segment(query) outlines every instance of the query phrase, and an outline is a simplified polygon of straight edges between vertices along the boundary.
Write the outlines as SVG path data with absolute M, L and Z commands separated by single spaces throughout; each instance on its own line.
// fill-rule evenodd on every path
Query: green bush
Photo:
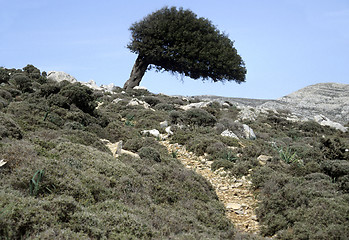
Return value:
M 12 118 L 5 114 L 1 112 L 0 113 L 0 123 L 1 121 L 0 130 L 0 141 L 2 138 L 11 137 L 17 139 L 21 139 L 23 135 L 22 131 L 18 125 Z
M 73 104 L 75 105 L 84 112 L 92 114 L 95 109 L 97 105 L 96 101 L 96 97 L 93 94 L 93 90 L 89 88 L 86 86 L 84 86 L 79 83 L 75 83 L 63 87 L 60 91 L 59 94 L 67 98 L 69 104 Z
M 169 112 L 174 110 L 174 106 L 172 104 L 164 103 L 160 103 L 155 106 L 155 110 L 167 111 Z
M 213 115 L 209 113 L 205 110 L 201 109 L 197 109 L 193 108 L 195 109 L 190 109 L 186 111 L 185 110 L 184 117 L 185 122 L 191 125 L 206 126 L 214 126 L 217 120 L 216 119 Z
M 349 161 L 341 160 L 326 160 L 322 162 L 322 167 L 324 172 L 328 175 L 334 179 L 337 179 L 345 175 L 349 175 Z
M 7 70 L 2 67 L 0 67 L 0 84 L 3 83 L 7 83 L 9 81 L 10 77 L 9 72 L 5 71 Z
M 151 160 L 157 162 L 161 162 L 161 157 L 159 152 L 155 149 L 151 147 L 141 147 L 143 148 L 139 149 L 139 156 L 143 159 Z
M 16 86 L 20 91 L 25 92 L 32 92 L 32 82 L 29 77 L 22 73 L 18 73 L 11 75 L 11 80 Z
M 161 103 L 161 100 L 159 98 L 152 96 L 145 96 L 144 98 L 143 96 L 143 101 L 144 101 L 150 105 L 152 107 L 156 106 L 157 104 Z

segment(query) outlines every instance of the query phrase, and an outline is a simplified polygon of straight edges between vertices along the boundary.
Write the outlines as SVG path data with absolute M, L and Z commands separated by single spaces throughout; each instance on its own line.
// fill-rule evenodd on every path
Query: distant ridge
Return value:
M 317 84 L 311 85 L 283 97 L 275 100 L 252 99 L 244 98 L 236 98 L 213 96 L 207 95 L 195 96 L 197 99 L 224 102 L 226 101 L 238 106 L 246 107 L 287 110 L 303 118 L 313 119 L 315 115 L 321 115 L 325 116 L 333 121 L 345 124 L 349 122 L 349 84 L 331 83 L 321 83 Z

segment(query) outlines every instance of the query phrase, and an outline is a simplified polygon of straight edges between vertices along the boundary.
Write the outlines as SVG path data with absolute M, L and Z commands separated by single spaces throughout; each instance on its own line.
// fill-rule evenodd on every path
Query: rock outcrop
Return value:
M 227 102 L 236 106 L 240 109 L 240 119 L 245 120 L 253 120 L 260 114 L 264 114 L 270 111 L 278 112 L 282 111 L 290 113 L 288 118 L 292 121 L 313 120 L 315 117 L 320 115 L 331 121 L 332 121 L 331 126 L 343 130 L 343 125 L 349 123 L 349 84 L 329 83 L 318 83 L 320 84 L 311 85 L 276 100 L 249 99 L 212 96 L 195 96 L 195 98 L 207 101 L 217 101 L 222 104 Z M 326 120 L 323 124 L 328 123 Z
M 297 115 L 312 119 L 317 115 L 322 115 L 335 122 L 346 124 L 349 120 L 349 84 L 327 83 L 321 83 L 306 87 L 279 99 L 275 101 L 270 101 L 261 105 L 261 107 L 276 109 L 282 109 L 287 110 Z
M 60 82 L 65 80 L 71 83 L 74 83 L 79 82 L 74 77 L 64 72 L 60 71 L 51 71 L 47 73 L 47 78 L 54 81 Z

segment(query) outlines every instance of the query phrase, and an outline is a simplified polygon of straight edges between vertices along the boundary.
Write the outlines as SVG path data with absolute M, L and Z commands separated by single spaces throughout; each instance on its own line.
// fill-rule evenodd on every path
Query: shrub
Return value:
M 217 120 L 216 119 L 213 115 L 202 109 L 197 109 L 193 108 L 195 109 L 190 109 L 186 111 L 185 110 L 184 117 L 185 122 L 191 125 L 206 126 L 214 126 Z
M 161 160 L 160 153 L 155 149 L 151 147 L 141 147 L 143 148 L 139 149 L 139 156 L 143 159 L 151 160 L 157 162 L 161 162 Z
M 47 97 L 53 94 L 58 94 L 60 90 L 60 88 L 58 84 L 54 82 L 49 82 L 51 83 L 46 83 L 41 85 L 40 88 L 40 95 L 46 97 Z
M 160 103 L 155 106 L 155 110 L 169 111 L 169 112 L 174 110 L 174 106 L 172 104 L 164 103 Z
M 22 91 L 23 92 L 32 92 L 32 83 L 29 77 L 22 73 L 18 73 L 11 75 L 11 79 L 18 89 Z
M 0 67 L 0 84 L 3 83 L 7 83 L 9 81 L 10 77 L 9 73 L 2 67 Z
M 345 175 L 349 175 L 349 161 L 341 160 L 326 160 L 322 162 L 322 167 L 324 172 L 328 175 L 334 179 L 337 179 Z
M 93 94 L 93 90 L 89 88 L 86 86 L 84 86 L 79 83 L 75 83 L 64 87 L 60 90 L 59 94 L 67 98 L 69 103 L 71 104 L 75 104 L 78 108 L 87 113 L 88 113 L 92 114 L 94 110 L 97 105 L 96 101 L 96 97 Z
M 152 96 L 146 96 L 142 98 L 144 99 L 143 100 L 147 103 L 152 107 L 156 106 L 157 104 L 161 103 L 161 100 L 159 98 Z
M 183 120 L 183 116 L 182 112 L 174 110 L 172 112 L 171 110 L 169 114 L 170 120 L 170 122 L 174 124 L 178 124 L 182 122 Z
M 0 141 L 2 138 L 11 137 L 17 139 L 21 139 L 23 135 L 22 131 L 16 122 L 7 115 L 1 112 L 0 113 L 0 123 L 1 121 L 0 130 Z

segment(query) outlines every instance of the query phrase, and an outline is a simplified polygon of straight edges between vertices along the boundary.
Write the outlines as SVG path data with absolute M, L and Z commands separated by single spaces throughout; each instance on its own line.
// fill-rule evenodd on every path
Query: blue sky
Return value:
M 130 33 L 128 29 L 132 23 L 141 20 L 144 16 L 165 6 L 175 6 L 190 9 L 200 17 L 208 18 L 220 30 L 229 35 L 230 39 L 235 41 L 235 46 L 245 62 L 248 71 L 246 83 L 238 84 L 234 82 L 218 83 L 204 82 L 187 78 L 182 81 L 180 76 L 174 76 L 167 72 L 161 73 L 151 70 L 146 73 L 141 83 L 152 92 L 173 95 L 202 95 L 206 94 L 233 97 L 272 99 L 278 98 L 309 85 L 324 82 L 349 83 L 349 0 L 343 0 L 199 0 L 153 0 L 149 1 L 139 0 L 117 1 L 100 0 L 96 1 L 84 0 L 0 0 L 0 66 L 8 68 L 22 68 L 28 64 L 32 64 L 43 71 L 65 71 L 81 81 L 95 80 L 99 85 L 113 83 L 121 87 L 128 78 L 134 62 L 137 56 L 129 51 L 126 46 L 130 40 Z

